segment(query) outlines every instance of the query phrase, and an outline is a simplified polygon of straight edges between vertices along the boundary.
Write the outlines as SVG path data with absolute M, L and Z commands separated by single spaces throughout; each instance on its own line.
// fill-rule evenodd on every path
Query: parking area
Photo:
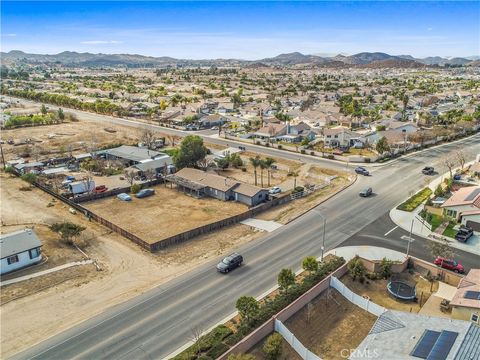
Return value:
M 152 243 L 169 236 L 182 232 L 238 214 L 247 210 L 247 206 L 236 202 L 226 202 L 211 198 L 196 199 L 163 185 L 154 186 L 155 194 L 149 197 L 140 199 L 133 197 L 131 202 L 120 201 L 117 197 L 113 197 L 87 202 L 82 205 L 97 214 L 148 242 Z

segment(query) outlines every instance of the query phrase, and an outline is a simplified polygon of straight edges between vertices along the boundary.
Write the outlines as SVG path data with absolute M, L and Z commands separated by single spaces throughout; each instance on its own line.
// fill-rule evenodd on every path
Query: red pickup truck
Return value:
M 107 191 L 109 189 L 104 185 L 98 185 L 100 186 L 96 186 L 93 192 L 96 194 L 102 193 Z

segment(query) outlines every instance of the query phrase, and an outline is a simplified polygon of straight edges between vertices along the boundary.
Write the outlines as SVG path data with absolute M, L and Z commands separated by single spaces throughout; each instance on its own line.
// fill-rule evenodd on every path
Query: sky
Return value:
M 410 2 L 406 1 L 328 1 L 324 2 L 278 1 L 259 2 L 255 1 L 208 2 L 114 1 L 101 2 L 91 1 L 78 2 L 1 1 L 1 51 L 20 50 L 31 53 L 52 54 L 67 51 L 102 53 L 123 53 L 193 59 L 233 58 L 253 60 L 296 51 L 306 54 L 332 55 L 340 53 L 351 54 L 362 52 L 384 52 L 394 55 L 411 55 L 416 57 L 437 56 L 447 56 L 451 57 L 480 55 L 480 6 L 478 1 L 465 2 L 429 1 Z

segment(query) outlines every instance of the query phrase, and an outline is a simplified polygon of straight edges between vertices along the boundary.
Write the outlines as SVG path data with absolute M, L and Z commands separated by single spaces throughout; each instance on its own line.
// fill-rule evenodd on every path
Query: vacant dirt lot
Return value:
M 361 296 L 368 296 L 374 302 L 379 305 L 389 309 L 418 313 L 423 305 L 433 293 L 430 291 L 431 284 L 417 273 L 412 274 L 405 272 L 401 274 L 401 278 L 411 283 L 416 283 L 416 287 L 418 302 L 406 302 L 395 299 L 388 293 L 387 288 L 388 280 L 366 280 L 363 284 L 358 281 L 353 281 L 350 276 L 346 275 L 340 280 L 352 291 Z M 432 291 L 436 292 L 438 288 L 438 282 L 434 282 Z
M 131 202 L 125 202 L 113 197 L 82 204 L 90 210 L 130 232 L 149 242 L 155 242 L 163 238 L 212 222 L 235 215 L 247 210 L 247 206 L 234 202 L 226 202 L 211 198 L 196 199 L 169 187 L 154 186 L 155 195 L 141 199 L 133 197 Z

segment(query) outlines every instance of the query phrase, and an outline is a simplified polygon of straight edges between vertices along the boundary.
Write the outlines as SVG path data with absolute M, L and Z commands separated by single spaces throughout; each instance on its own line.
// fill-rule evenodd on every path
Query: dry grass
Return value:
M 387 285 L 390 280 L 366 280 L 363 284 L 357 281 L 353 281 L 350 276 L 346 275 L 340 280 L 352 291 L 361 296 L 367 296 L 375 303 L 388 309 L 419 313 L 421 307 L 428 299 L 432 293 L 438 289 L 438 282 L 434 283 L 431 293 L 430 291 L 430 283 L 418 274 L 409 274 L 408 272 L 404 272 L 401 277 L 408 281 L 416 283 L 416 287 L 418 302 L 404 302 L 391 297 L 387 290 Z
M 125 202 L 113 197 L 98 200 L 82 204 L 88 209 L 130 232 L 151 243 L 176 234 L 241 213 L 248 209 L 245 205 L 235 202 L 228 202 L 206 197 L 198 200 L 169 187 L 155 186 L 155 195 L 141 199 L 133 197 L 131 202 Z

